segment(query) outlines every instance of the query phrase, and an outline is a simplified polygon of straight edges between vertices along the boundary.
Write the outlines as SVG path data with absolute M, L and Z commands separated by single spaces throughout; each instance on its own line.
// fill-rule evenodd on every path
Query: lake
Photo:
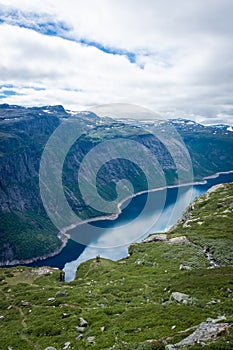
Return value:
M 66 281 L 70 281 L 74 279 L 77 267 L 82 262 L 99 255 L 102 257 L 114 260 L 118 260 L 128 255 L 128 246 L 133 242 L 139 242 L 153 232 L 163 232 L 176 223 L 189 203 L 196 197 L 206 192 L 212 186 L 220 183 L 233 182 L 233 172 L 230 173 L 220 174 L 216 177 L 207 178 L 205 183 L 175 188 L 169 188 L 165 190 L 141 194 L 131 199 L 129 203 L 123 205 L 124 208 L 116 220 L 105 220 L 97 221 L 79 226 L 78 231 L 78 235 L 88 235 L 88 232 L 95 232 L 96 236 L 89 240 L 89 244 L 87 246 L 77 243 L 78 239 L 74 240 L 70 239 L 62 252 L 53 257 L 33 263 L 27 266 L 46 266 L 57 267 L 65 271 Z M 160 208 L 157 204 L 162 202 L 164 199 L 164 204 Z M 148 204 L 146 210 L 143 209 Z

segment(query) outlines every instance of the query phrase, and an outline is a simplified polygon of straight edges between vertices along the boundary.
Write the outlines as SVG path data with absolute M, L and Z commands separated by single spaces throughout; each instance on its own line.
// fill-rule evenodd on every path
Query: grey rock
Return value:
M 176 344 L 175 345 L 176 347 L 185 346 L 191 346 L 197 343 L 199 343 L 209 341 L 214 341 L 218 335 L 218 334 L 226 332 L 230 324 L 226 323 L 215 323 L 209 320 L 208 322 L 202 322 L 194 332 L 187 337 Z
M 2 315 L 0 317 L 0 322 L 2 319 L 3 321 L 5 317 Z
M 69 348 L 71 344 L 71 342 L 66 342 L 64 345 L 63 350 L 65 350 L 69 349 Z
M 87 327 L 88 326 L 88 322 L 83 318 L 81 317 L 79 318 L 80 324 L 80 326 L 83 327 Z
M 63 320 L 65 318 L 70 317 L 70 314 L 68 313 L 63 313 L 62 316 Z
M 48 297 L 47 301 L 55 301 L 55 298 L 53 297 L 49 298 Z
M 82 327 L 78 326 L 77 328 L 76 326 L 76 330 L 81 333 L 84 333 L 86 329 L 86 327 Z
M 177 350 L 177 349 L 174 345 L 170 344 L 169 344 L 165 346 L 165 350 Z
M 200 323 L 194 332 L 179 342 L 173 345 L 172 344 L 166 345 L 165 350 L 175 350 L 188 346 L 192 346 L 196 344 L 200 344 L 205 345 L 206 342 L 212 342 L 216 339 L 218 335 L 226 332 L 230 326 L 228 323 L 216 323 L 219 321 L 225 319 L 225 316 L 220 316 L 216 319 L 214 319 L 208 318 L 207 321 Z
M 138 265 L 142 264 L 142 261 L 139 259 L 138 258 L 135 262 L 135 264 L 139 264 Z
M 82 339 L 83 338 L 83 334 L 80 334 L 77 338 L 76 336 L 76 340 L 78 340 L 78 341 Z
M 67 292 L 65 291 L 58 291 L 57 293 L 56 291 L 55 298 L 61 296 L 66 297 L 67 296 Z
M 94 342 L 95 336 L 91 336 L 86 339 L 89 343 L 95 344 L 95 340 Z
M 223 316 L 219 316 L 215 319 L 209 318 L 206 319 L 206 323 L 207 322 L 217 323 L 221 321 L 225 321 L 226 320 L 226 316 L 224 314 Z
M 182 293 L 178 292 L 174 292 L 172 293 L 171 294 L 170 300 L 171 299 L 172 301 L 172 299 L 179 303 L 183 303 L 183 304 L 187 305 L 192 303 L 192 299 L 189 295 Z
M 58 350 L 56 348 L 52 347 L 49 347 L 45 348 L 45 350 Z
M 192 268 L 191 267 L 186 265 L 180 264 L 179 269 L 180 270 L 192 270 Z
M 189 243 L 189 242 L 186 236 L 177 236 L 179 237 L 174 237 L 170 239 L 169 238 L 169 243 Z
M 29 306 L 31 303 L 29 301 L 23 300 L 21 302 L 22 306 Z
M 217 304 L 217 300 L 216 302 L 213 298 L 208 302 L 207 301 L 207 305 L 213 304 Z
M 151 235 L 143 240 L 142 242 L 144 243 L 155 242 L 163 242 L 167 241 L 167 235 L 162 233 L 160 234 L 155 234 Z

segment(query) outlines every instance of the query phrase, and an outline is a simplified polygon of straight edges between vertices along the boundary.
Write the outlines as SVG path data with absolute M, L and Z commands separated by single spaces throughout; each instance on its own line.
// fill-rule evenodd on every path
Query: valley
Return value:
M 146 179 L 141 169 L 135 163 L 122 159 L 116 159 L 109 163 L 109 167 L 102 167 L 98 177 L 98 191 L 107 203 L 116 199 L 115 183 L 125 178 L 133 184 L 133 192 L 136 193 L 157 187 L 181 184 L 189 180 L 198 181 L 217 172 L 232 171 L 233 157 L 232 151 L 233 133 L 222 127 L 209 127 L 186 120 L 179 119 L 153 123 L 145 121 L 123 121 L 100 117 L 91 112 L 70 113 L 61 106 L 51 106 L 26 108 L 21 106 L 2 104 L 0 108 L 1 136 L 0 179 L 0 204 L 1 208 L 0 217 L 0 261 L 1 265 L 15 261 L 28 261 L 43 257 L 51 256 L 62 248 L 62 244 L 57 227 L 49 220 L 40 197 L 39 178 L 40 161 L 45 145 L 51 135 L 62 122 L 71 122 L 75 120 L 76 125 L 85 125 L 87 132 L 71 148 L 66 157 L 63 169 L 62 180 L 66 198 L 73 211 L 83 220 L 106 215 L 104 208 L 99 210 L 85 204 L 76 180 L 76 176 L 83 159 L 88 152 L 104 141 L 113 140 L 125 140 L 130 143 L 135 141 L 146 149 L 155 157 L 164 176 L 155 183 L 152 175 Z M 176 165 L 168 149 L 158 140 L 167 134 L 169 129 L 171 134 L 176 133 L 182 139 L 189 152 L 192 161 L 184 167 L 182 151 L 176 158 Z M 85 176 L 88 182 L 93 176 L 91 167 Z M 143 162 L 143 157 L 139 153 L 133 155 L 138 162 Z M 124 190 L 123 197 L 127 197 L 131 190 L 127 185 Z M 97 163 L 102 161 L 102 152 L 95 159 Z M 118 152 L 124 152 L 123 148 L 118 148 Z M 115 209 L 117 212 L 117 201 Z

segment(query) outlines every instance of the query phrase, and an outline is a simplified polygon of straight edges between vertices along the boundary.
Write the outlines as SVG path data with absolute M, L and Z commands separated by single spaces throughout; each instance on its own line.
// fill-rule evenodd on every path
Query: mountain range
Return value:
M 176 153 L 176 163 L 167 149 L 157 135 L 166 135 L 169 129 L 178 134 L 178 142 L 183 142 L 190 155 L 193 181 L 198 181 L 217 172 L 233 170 L 233 134 L 229 126 L 205 126 L 189 120 L 175 119 L 159 121 L 148 120 L 114 119 L 107 117 L 101 117 L 91 112 L 73 112 L 67 111 L 61 106 L 50 106 L 26 108 L 21 106 L 2 104 L 0 110 L 0 265 L 13 264 L 25 261 L 31 261 L 40 257 L 45 257 L 58 253 L 67 241 L 50 220 L 45 210 L 40 196 L 39 177 L 40 161 L 46 144 L 53 132 L 63 123 L 69 123 L 75 120 L 75 125 L 85 126 L 87 131 L 72 146 L 66 156 L 63 167 L 62 181 L 66 198 L 71 208 L 83 219 L 88 219 L 106 214 L 104 210 L 94 209 L 86 203 L 81 193 L 77 180 L 77 174 L 84 158 L 89 152 L 104 141 L 115 140 L 135 141 L 148 150 L 157 160 L 160 167 L 165 175 L 166 185 L 179 185 L 178 172 L 182 174 L 183 184 L 190 176 L 190 170 L 183 163 L 183 155 Z M 123 179 L 129 180 L 133 185 L 134 193 L 148 190 L 148 180 L 140 167 L 127 159 L 115 158 L 102 167 L 98 173 L 98 192 L 107 202 L 116 198 L 116 182 Z M 93 177 L 93 168 L 86 169 L 85 178 L 87 184 Z M 143 155 L 138 152 L 130 155 L 140 163 L 143 159 Z M 96 161 L 101 163 L 103 155 L 101 152 L 96 154 Z M 118 145 L 117 152 L 123 152 L 123 146 Z M 130 191 L 126 184 L 125 191 L 125 198 Z

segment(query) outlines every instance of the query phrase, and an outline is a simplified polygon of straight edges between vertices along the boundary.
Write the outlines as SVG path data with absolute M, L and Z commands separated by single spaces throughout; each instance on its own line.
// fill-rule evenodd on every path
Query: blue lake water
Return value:
M 77 236 L 71 234 L 77 241 L 70 239 L 68 243 L 61 253 L 53 257 L 30 264 L 29 266 L 43 266 L 45 265 L 64 269 L 66 277 L 66 281 L 70 281 L 74 278 L 77 267 L 80 263 L 98 255 L 114 260 L 120 259 L 128 255 L 127 249 L 130 243 L 140 241 L 151 233 L 156 232 L 162 232 L 177 222 L 186 207 L 195 197 L 204 193 L 212 186 L 220 183 L 233 182 L 233 173 L 221 174 L 217 177 L 207 179 L 205 183 L 179 188 L 171 188 L 164 190 L 142 194 L 134 197 L 124 209 L 116 220 L 103 220 L 81 225 L 78 229 L 78 233 L 79 237 L 85 235 L 88 237 L 88 231 L 97 233 L 95 237 L 88 240 L 89 244 L 85 246 L 79 243 Z M 146 211 L 143 213 L 143 209 L 148 200 L 148 196 L 150 197 L 149 204 Z M 161 210 L 156 203 L 161 202 L 162 198 L 164 202 Z

